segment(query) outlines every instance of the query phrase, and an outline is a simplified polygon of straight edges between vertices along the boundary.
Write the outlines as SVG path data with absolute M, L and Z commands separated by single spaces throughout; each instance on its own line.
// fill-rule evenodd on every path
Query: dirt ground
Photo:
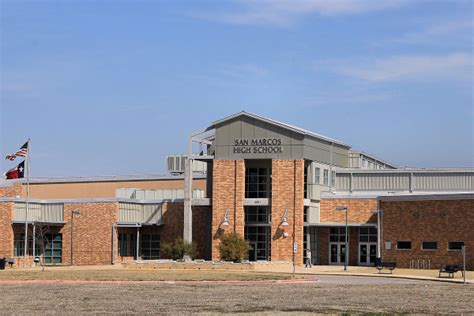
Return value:
M 135 314 L 142 313 L 165 314 L 187 314 L 252 313 L 256 312 L 273 314 L 289 312 L 294 313 L 336 313 L 347 312 L 356 314 L 364 312 L 395 313 L 445 313 L 468 314 L 474 313 L 474 287 L 467 285 L 434 283 L 426 284 L 358 285 L 305 284 L 253 285 L 198 284 L 193 285 L 153 284 L 142 284 L 138 282 L 134 284 L 10 284 L 3 287 L 0 306 L 2 314 L 33 313 L 83 314 L 87 313 L 100 314 Z
M 72 280 L 121 281 L 190 281 L 208 280 L 211 281 L 264 280 L 282 280 L 291 278 L 290 274 L 246 271 L 238 272 L 215 271 L 185 270 L 169 270 L 113 269 L 92 269 L 88 270 L 78 269 L 63 269 L 49 268 L 44 271 L 36 270 L 21 270 L 9 269 L 5 270 L 0 273 L 0 280 Z M 304 275 L 298 275 L 298 278 L 304 278 Z
M 431 314 L 438 313 L 474 314 L 474 285 L 469 285 L 387 278 L 367 277 L 298 275 L 297 278 L 317 278 L 317 281 L 289 284 L 282 281 L 270 284 L 271 280 L 288 280 L 292 275 L 283 274 L 251 272 L 150 270 L 113 269 L 87 270 L 51 269 L 46 271 L 5 270 L 0 273 L 0 314 L 97 314 L 187 314 L 256 313 L 271 315 L 277 314 L 338 313 L 360 314 L 368 312 L 387 313 Z M 68 281 L 47 282 L 43 280 L 72 280 Z M 228 281 L 245 281 L 238 283 L 225 283 Z M 92 281 L 86 283 L 77 280 Z M 262 281 L 258 283 L 246 281 Z M 214 281 L 207 283 L 202 280 Z M 182 281 L 176 283 L 169 281 Z

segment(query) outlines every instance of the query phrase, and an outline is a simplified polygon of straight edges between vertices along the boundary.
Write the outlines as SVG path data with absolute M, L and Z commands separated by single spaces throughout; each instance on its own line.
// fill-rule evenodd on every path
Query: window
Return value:
M 262 207 L 248 206 L 250 207 L 245 207 L 245 222 L 246 224 L 251 223 L 271 223 L 271 215 L 270 208 L 268 207 Z
M 321 169 L 319 168 L 315 168 L 315 184 L 320 184 L 321 182 L 321 173 L 320 175 Z
M 336 173 L 335 171 L 331 171 L 331 186 L 334 187 L 335 187 L 336 181 Z
M 464 247 L 464 242 L 456 241 L 458 242 L 449 242 L 448 245 L 448 250 L 462 250 L 463 245 Z
M 271 190 L 271 168 L 246 168 L 246 183 L 245 198 L 269 198 Z
M 160 257 L 160 235 L 156 234 L 144 234 L 141 238 L 141 256 L 144 260 L 159 259 Z
M 325 169 L 324 170 L 324 185 L 327 186 L 329 185 L 329 171 Z
M 271 230 L 271 226 L 245 226 L 244 231 L 244 238 L 250 242 L 251 249 L 249 251 L 249 261 L 266 260 L 270 260 L 271 254 L 271 236 L 270 234 Z
M 435 241 L 424 241 L 422 244 L 422 250 L 436 250 L 437 248 L 437 242 Z
M 333 227 L 331 228 L 330 229 L 330 242 L 345 242 L 345 227 Z
M 118 246 L 118 250 L 119 256 L 127 256 L 128 254 L 128 236 L 127 234 L 119 233 L 118 236 L 119 241 Z
M 407 250 L 411 249 L 411 241 L 397 241 L 397 249 L 400 250 Z
M 47 234 L 45 237 L 45 241 L 44 262 L 47 264 L 57 264 L 62 262 L 62 234 Z
M 14 235 L 14 256 L 24 256 L 25 243 L 24 240 L 24 233 L 18 233 Z M 40 256 L 41 254 L 41 242 L 39 238 L 35 238 L 35 256 Z M 32 248 L 33 238 L 30 232 L 28 238 L 28 255 L 33 256 L 33 246 Z
M 377 242 L 377 228 L 373 227 L 360 227 L 359 230 L 359 242 Z

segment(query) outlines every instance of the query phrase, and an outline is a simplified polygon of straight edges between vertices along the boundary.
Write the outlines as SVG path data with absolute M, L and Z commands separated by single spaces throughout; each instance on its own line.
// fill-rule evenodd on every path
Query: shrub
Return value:
M 243 260 L 248 256 L 248 252 L 250 248 L 250 245 L 248 241 L 243 239 L 239 234 L 235 233 L 228 233 L 230 234 L 225 234 L 221 237 L 220 250 L 221 259 L 225 261 L 241 262 Z
M 173 260 L 178 260 L 183 258 L 185 254 L 189 255 L 193 260 L 197 254 L 196 246 L 196 242 L 190 243 L 185 241 L 181 238 L 177 238 L 173 243 L 163 243 L 161 248 L 164 256 L 172 259 Z

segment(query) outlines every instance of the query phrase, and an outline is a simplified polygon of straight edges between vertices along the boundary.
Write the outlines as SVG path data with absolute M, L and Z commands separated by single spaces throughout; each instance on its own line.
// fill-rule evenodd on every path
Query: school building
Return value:
M 307 248 L 311 250 L 313 264 L 342 265 L 347 257 L 349 265 L 373 265 L 377 256 L 397 263 L 397 267 L 414 268 L 439 268 L 445 264 L 462 264 L 462 246 L 466 248 L 467 270 L 474 270 L 474 168 L 433 169 L 402 168 L 365 152 L 352 149 L 351 145 L 316 133 L 247 112 L 240 112 L 213 122 L 201 130 L 190 133 L 186 155 L 167 156 L 168 175 L 124 176 L 80 178 L 31 178 L 27 212 L 26 187 L 25 179 L 0 181 L 0 257 L 15 258 L 18 265 L 22 265 L 26 246 L 30 265 L 34 257 L 42 254 L 47 264 L 77 265 L 116 264 L 124 261 L 165 259 L 161 252 L 161 245 L 181 237 L 198 245 L 198 259 L 220 261 L 220 237 L 226 232 L 236 232 L 249 241 L 252 247 L 248 255 L 249 261 L 284 261 L 302 265 Z M 28 239 L 25 244 L 25 223 L 28 224 Z M 38 240 L 46 240 L 44 248 Z

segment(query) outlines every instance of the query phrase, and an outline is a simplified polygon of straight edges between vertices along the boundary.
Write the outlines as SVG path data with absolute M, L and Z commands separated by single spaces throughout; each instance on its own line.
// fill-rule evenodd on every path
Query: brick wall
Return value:
M 467 270 L 474 270 L 474 200 L 452 200 L 438 201 L 413 201 L 381 202 L 381 208 L 384 212 L 383 219 L 382 255 L 384 261 L 397 261 L 397 266 L 407 268 L 410 264 L 410 259 L 431 260 L 431 268 L 438 268 L 447 264 L 462 264 L 462 258 L 461 251 L 451 251 L 447 249 L 449 241 L 464 241 L 467 251 Z M 438 250 L 424 252 L 421 248 L 423 241 L 436 241 Z M 397 241 L 412 241 L 412 250 L 397 250 Z M 391 241 L 391 250 L 385 249 L 385 241 Z
M 71 251 L 70 247 L 71 235 L 71 212 L 74 210 L 80 210 L 80 214 L 74 215 L 74 229 L 73 233 L 74 243 L 74 265 L 98 265 L 111 264 L 112 258 L 112 226 L 118 219 L 118 203 L 114 202 L 95 202 L 91 203 L 64 203 L 64 220 L 66 223 L 60 231 L 62 234 L 63 256 L 62 260 L 64 264 L 70 264 L 70 257 Z M 114 241 L 114 249 L 117 249 L 118 243 L 117 235 L 115 235 Z
M 243 160 L 215 160 L 213 164 L 212 213 L 212 260 L 220 260 L 220 253 L 219 249 L 220 243 L 220 236 L 224 233 L 233 232 L 235 226 L 235 232 L 244 237 L 244 211 L 243 202 L 245 191 L 245 165 Z M 227 208 L 229 211 L 229 226 L 220 226 L 225 216 Z
M 10 202 L 0 202 L 0 258 L 6 257 L 7 258 L 13 256 L 13 230 L 11 220 L 12 222 L 14 207 L 14 203 Z
M 272 204 L 271 257 L 273 261 L 287 261 L 292 262 L 293 258 L 293 242 L 297 242 L 298 248 L 295 260 L 296 264 L 301 265 L 303 261 L 303 228 L 304 220 L 303 216 L 304 208 L 304 160 L 272 160 Z M 282 217 L 283 217 L 286 209 L 288 210 L 288 226 L 280 226 Z M 289 233 L 288 237 L 283 237 L 283 231 Z
M 22 194 L 22 188 L 21 184 L 17 184 L 10 186 L 0 187 L 0 197 L 12 197 L 21 196 Z
M 360 223 L 377 222 L 377 216 L 373 214 L 373 210 L 377 208 L 377 199 L 322 199 L 320 202 L 320 222 L 330 222 L 345 223 L 345 211 L 336 211 L 336 206 L 344 206 L 348 207 L 348 223 Z

